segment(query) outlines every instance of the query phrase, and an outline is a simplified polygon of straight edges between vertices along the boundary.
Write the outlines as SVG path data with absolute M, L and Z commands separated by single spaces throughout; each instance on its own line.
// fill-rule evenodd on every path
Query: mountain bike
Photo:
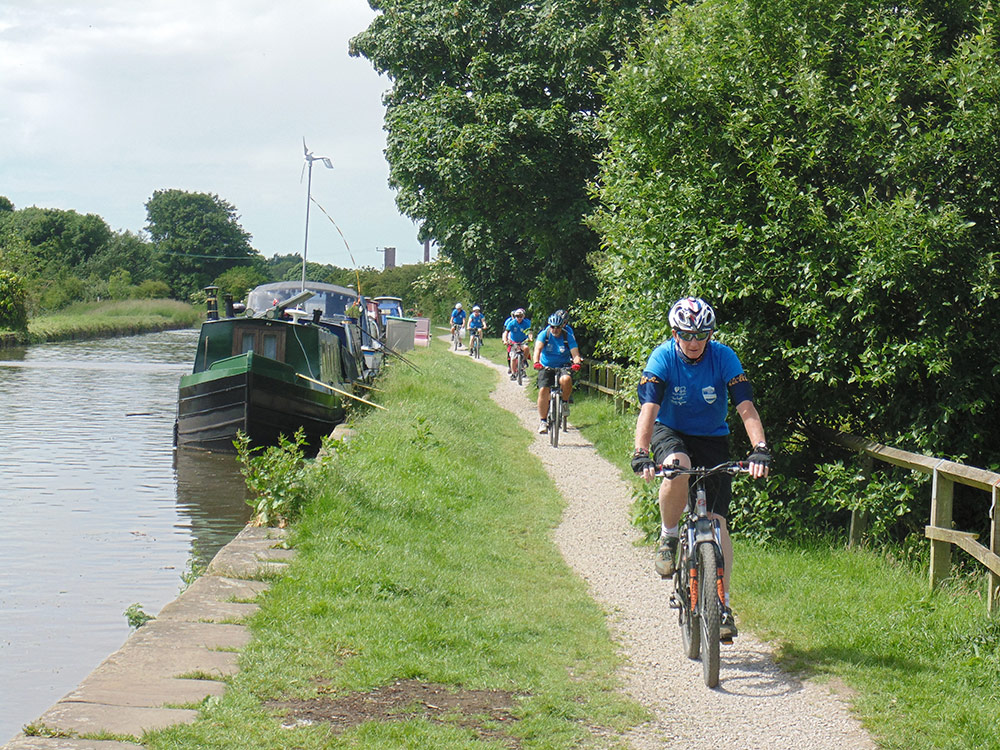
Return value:
M 470 343 L 470 356 L 479 359 L 480 357 L 480 352 L 482 341 L 482 329 L 477 328 L 472 331 Z
M 670 606 L 678 610 L 685 655 L 691 659 L 701 659 L 705 684 L 712 689 L 718 685 L 720 664 L 720 629 L 722 609 L 724 605 L 724 563 L 719 522 L 708 515 L 705 481 L 710 476 L 726 474 L 732 476 L 750 471 L 746 462 L 729 462 L 710 468 L 661 467 L 656 475 L 671 479 L 683 475 L 695 477 L 690 486 L 686 520 L 681 529 Z
M 451 338 L 452 345 L 455 352 L 460 348 L 461 344 L 461 327 L 454 327 L 452 331 Z
M 521 344 L 511 342 L 509 351 L 511 367 L 511 372 L 515 373 L 517 384 L 522 386 L 524 377 L 526 373 L 526 364 Z
M 545 370 L 555 372 L 555 383 L 550 391 L 548 416 L 547 420 L 550 443 L 553 447 L 558 447 L 559 435 L 560 430 L 566 431 L 568 423 L 568 410 L 562 400 L 562 393 L 560 385 L 560 380 L 563 375 L 570 372 L 570 368 L 550 368 L 546 367 Z

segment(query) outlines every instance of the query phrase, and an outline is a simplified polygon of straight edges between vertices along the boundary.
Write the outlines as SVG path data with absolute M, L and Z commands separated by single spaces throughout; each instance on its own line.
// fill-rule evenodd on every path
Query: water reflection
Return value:
M 242 528 L 248 520 L 249 508 L 245 502 L 245 485 L 235 455 L 191 450 L 179 450 L 174 452 L 174 463 L 176 474 L 176 496 L 178 508 L 189 522 L 192 557 L 199 566 L 205 566 L 222 546 L 233 538 L 232 530 Z
M 152 615 L 178 594 L 186 568 L 204 565 L 244 524 L 250 513 L 243 500 L 244 488 L 233 456 L 179 455 L 175 466 L 172 438 L 178 380 L 190 368 L 198 332 L 183 331 L 91 342 L 68 342 L 0 352 L 0 561 L 0 744 L 69 691 L 129 635 L 123 609 L 138 601 Z

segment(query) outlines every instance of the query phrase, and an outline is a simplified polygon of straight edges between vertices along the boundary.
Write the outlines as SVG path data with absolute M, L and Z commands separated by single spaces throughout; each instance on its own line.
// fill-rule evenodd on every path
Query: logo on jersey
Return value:
M 687 399 L 686 386 L 674 386 L 670 398 L 672 404 L 680 406 L 686 403 Z
M 702 395 L 705 402 L 709 404 L 713 404 L 717 400 L 717 396 L 715 388 L 713 386 L 709 386 L 702 389 Z

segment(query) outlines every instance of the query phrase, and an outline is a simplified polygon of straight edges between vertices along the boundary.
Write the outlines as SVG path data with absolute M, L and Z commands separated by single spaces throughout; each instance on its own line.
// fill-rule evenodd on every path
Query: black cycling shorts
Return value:
M 557 375 L 559 379 L 566 374 L 572 374 L 569 366 L 557 368 L 544 368 L 539 371 L 537 381 L 537 386 L 539 389 L 556 387 L 557 381 Z
M 710 468 L 730 460 L 728 436 L 695 436 L 683 434 L 657 422 L 654 425 L 651 441 L 651 452 L 653 460 L 659 467 L 671 453 L 682 453 L 688 456 L 693 467 L 703 467 Z M 706 479 L 707 509 L 727 519 L 732 495 L 732 477 L 725 475 L 716 475 Z

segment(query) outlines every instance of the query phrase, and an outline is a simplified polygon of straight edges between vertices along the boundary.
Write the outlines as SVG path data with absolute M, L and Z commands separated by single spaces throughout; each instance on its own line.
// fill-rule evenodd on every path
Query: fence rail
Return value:
M 958 546 L 988 569 L 986 600 L 989 612 L 1000 606 L 1000 509 L 1000 474 L 940 458 L 912 453 L 823 427 L 814 427 L 811 431 L 819 437 L 861 453 L 869 473 L 872 459 L 932 475 L 930 523 L 925 526 L 925 535 L 930 541 L 929 583 L 933 589 L 951 575 L 952 545 Z M 953 507 L 954 487 L 956 483 L 984 491 L 990 494 L 990 538 L 988 547 L 979 543 L 977 534 L 953 529 Z M 627 383 L 620 367 L 585 358 L 578 383 L 613 398 L 616 410 L 623 412 L 638 405 L 633 384 Z M 852 517 L 850 536 L 853 544 L 859 538 L 864 525 L 862 516 L 856 513 Z
M 1000 498 L 1000 474 L 943 459 L 907 452 L 823 427 L 816 427 L 811 430 L 826 440 L 857 451 L 874 459 L 931 475 L 932 483 L 930 522 L 925 528 L 925 535 L 931 542 L 929 579 L 932 588 L 950 576 L 952 545 L 959 546 L 988 569 L 986 601 L 990 613 L 1000 604 L 1000 513 L 997 512 Z M 953 506 L 954 486 L 958 483 L 990 493 L 990 547 L 977 543 L 978 534 L 953 529 Z M 856 525 L 852 519 L 852 537 Z

